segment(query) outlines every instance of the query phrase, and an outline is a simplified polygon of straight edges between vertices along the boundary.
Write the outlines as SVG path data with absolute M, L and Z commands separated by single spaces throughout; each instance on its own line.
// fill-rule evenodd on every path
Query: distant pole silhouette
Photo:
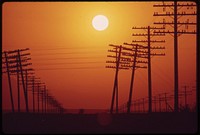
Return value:
M 159 96 L 159 111 L 160 113 L 162 108 L 161 103 L 161 94 L 157 95 Z
M 32 94 L 33 102 L 32 100 L 33 104 L 33 112 L 35 112 L 35 93 L 34 84 L 35 86 L 34 81 L 34 76 L 32 79 Z
M 38 93 L 37 97 L 38 101 L 38 114 L 40 112 L 39 107 L 40 109 L 39 105 L 40 107 L 39 102 L 39 98 L 40 86 L 38 82 Z
M 137 102 L 138 100 L 138 112 L 140 112 L 140 100 L 138 98 Z
M 12 112 L 15 112 L 14 107 L 14 103 L 13 99 L 12 88 L 10 76 L 9 64 L 8 63 L 7 52 L 4 52 L 6 62 L 7 72 L 8 80 L 10 92 L 11 104 L 12 108 Z
M 168 93 L 164 93 L 165 97 L 166 110 L 166 113 L 168 109 L 167 108 L 167 103 L 168 105 L 167 101 L 167 97 L 166 94 Z
M 143 112 L 145 112 L 145 98 L 141 99 L 143 100 Z
M 46 101 L 47 107 L 46 105 L 47 109 L 46 107 L 47 113 L 49 113 L 49 102 L 48 98 L 49 98 L 48 92 L 45 94 L 47 95 L 46 97 Z
M 44 84 L 43 91 L 41 91 L 41 95 L 42 105 L 42 113 L 44 113 L 44 96 L 43 98 L 44 94 L 45 85 Z
M 156 102 L 157 100 L 155 95 L 154 97 L 155 109 L 155 113 L 156 111 Z
M 185 108 L 187 105 L 187 86 L 184 86 L 184 87 L 185 92 L 184 90 L 185 97 Z
M 45 114 L 46 112 L 46 92 L 47 94 L 46 90 L 47 92 L 46 86 L 45 84 L 44 93 L 44 106 L 45 104 L 44 109 Z
M 29 99 L 28 96 L 28 72 L 26 68 L 25 72 L 26 78 L 26 100 L 28 109 L 29 111 L 28 102 L 29 104 L 28 99 Z M 29 112 L 28 110 L 27 112 Z
M 16 57 L 17 67 L 16 71 L 17 69 L 17 84 L 18 98 L 18 112 L 20 112 L 20 90 L 19 77 L 19 61 L 18 57 Z

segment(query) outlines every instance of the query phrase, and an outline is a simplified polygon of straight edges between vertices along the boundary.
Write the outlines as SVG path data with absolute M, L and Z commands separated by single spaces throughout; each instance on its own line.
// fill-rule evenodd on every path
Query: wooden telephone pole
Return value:
M 107 55 L 107 57 L 113 58 L 116 60 L 114 61 L 106 61 L 106 63 L 116 64 L 114 65 L 116 66 L 106 66 L 106 68 L 114 68 L 115 70 L 115 76 L 113 90 L 111 104 L 110 112 L 112 115 L 114 107 L 115 94 L 116 96 L 116 113 L 118 113 L 118 75 L 119 69 L 129 69 L 125 67 L 121 67 L 120 64 L 124 63 L 120 61 L 122 60 L 120 59 L 126 59 L 121 56 L 122 50 L 122 45 L 116 45 L 110 44 L 109 46 L 113 47 L 114 50 L 108 50 L 108 52 L 111 52 L 116 54 L 114 55 Z
M 29 53 L 23 53 L 28 50 L 30 49 L 28 48 L 24 48 L 26 49 L 20 49 L 12 51 L 6 51 L 2 52 L 4 53 L 5 62 L 3 62 L 3 64 L 5 63 L 6 65 L 6 67 L 2 67 L 7 69 L 6 73 L 7 71 L 9 86 L 10 92 L 11 104 L 13 113 L 14 111 L 14 104 L 12 90 L 11 80 L 10 76 L 11 74 L 16 75 L 17 73 L 18 94 L 18 111 L 20 111 L 20 102 L 19 82 L 19 73 L 21 73 L 21 78 L 22 76 L 24 95 L 25 99 L 26 111 L 29 112 L 28 105 L 28 100 L 27 93 L 24 81 L 24 74 L 25 68 L 23 67 L 27 67 L 27 66 L 32 64 L 27 61 L 31 59 L 30 58 L 26 58 L 31 54 Z
M 156 22 L 153 24 L 161 25 L 166 26 L 164 25 L 169 25 L 173 27 L 175 29 L 166 31 L 165 30 L 159 31 L 161 30 L 155 31 L 154 32 L 156 33 L 169 34 L 173 36 L 174 38 L 174 111 L 177 112 L 179 111 L 178 90 L 179 90 L 178 77 L 178 36 L 180 36 L 182 34 L 196 34 L 196 30 L 192 31 L 181 30 L 183 31 L 178 30 L 179 27 L 183 25 L 185 25 L 185 28 L 188 29 L 188 26 L 191 25 L 196 25 L 196 23 L 191 22 L 190 23 L 188 18 L 185 22 L 180 22 L 177 20 L 181 17 L 186 16 L 195 16 L 197 15 L 196 12 L 177 12 L 182 8 L 188 8 L 187 9 L 196 7 L 196 4 L 190 3 L 192 4 L 179 3 L 176 1 L 173 2 L 173 3 L 167 4 L 163 2 L 162 4 L 157 4 L 153 6 L 156 7 L 163 8 L 163 11 L 166 13 L 160 13 L 156 12 L 155 11 L 154 16 L 171 17 L 173 18 L 173 21 L 171 22 L 166 22 L 164 18 L 163 21 L 164 22 Z M 173 11 L 171 12 L 165 12 L 167 7 L 169 10 L 173 9 Z
M 140 58 L 144 58 L 143 53 L 144 55 L 145 51 L 141 50 L 145 48 L 144 46 L 136 44 L 131 44 L 125 43 L 123 44 L 127 47 L 122 48 L 125 50 L 130 52 L 124 52 L 123 55 L 126 56 L 130 57 L 131 58 L 125 61 L 133 64 L 132 65 L 128 64 L 130 65 L 121 65 L 124 67 L 128 67 L 132 70 L 131 79 L 130 85 L 129 98 L 127 104 L 127 113 L 130 113 L 131 111 L 132 100 L 133 86 L 134 81 L 135 71 L 137 68 L 148 68 L 145 66 L 141 66 L 137 64 L 142 63 L 146 63 L 144 64 L 148 63 L 145 61 L 141 61 L 137 59 Z M 132 48 L 129 48 L 130 47 Z
M 146 26 L 148 27 L 134 27 L 131 29 L 140 29 L 145 30 L 148 32 L 146 33 L 132 34 L 132 36 L 136 37 L 143 36 L 141 37 L 145 37 L 148 39 L 146 40 L 134 40 L 131 42 L 136 43 L 146 43 L 148 44 L 146 48 L 143 49 L 146 49 L 146 53 L 148 64 L 148 93 L 149 103 L 148 101 L 149 105 L 149 113 L 153 112 L 152 111 L 152 86 L 151 69 L 151 56 L 163 56 L 166 54 L 162 53 L 151 53 L 151 49 L 165 49 L 165 47 L 158 47 L 152 46 L 152 43 L 163 43 L 166 41 L 162 40 L 152 40 L 152 37 L 159 36 L 165 36 L 165 34 L 159 34 L 151 33 L 155 30 L 165 29 L 162 26 L 161 28 Z

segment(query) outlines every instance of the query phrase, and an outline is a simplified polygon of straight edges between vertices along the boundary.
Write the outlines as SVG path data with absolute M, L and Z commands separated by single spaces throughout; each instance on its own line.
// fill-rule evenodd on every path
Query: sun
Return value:
M 108 26 L 109 22 L 106 16 L 102 15 L 97 15 L 93 18 L 92 23 L 93 26 L 96 30 L 101 31 L 105 30 Z

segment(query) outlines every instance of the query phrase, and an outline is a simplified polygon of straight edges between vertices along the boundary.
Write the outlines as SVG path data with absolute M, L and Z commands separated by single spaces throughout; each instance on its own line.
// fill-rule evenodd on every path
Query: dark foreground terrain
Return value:
M 44 114 L 22 113 L 2 113 L 2 132 L 6 134 L 11 133 L 16 133 L 37 134 L 42 133 L 59 134 L 64 133 L 62 134 L 73 133 L 187 133 L 185 134 L 192 133 L 198 133 L 197 113 L 163 113 L 141 114 L 118 114 L 110 115 L 106 113 L 94 114 Z

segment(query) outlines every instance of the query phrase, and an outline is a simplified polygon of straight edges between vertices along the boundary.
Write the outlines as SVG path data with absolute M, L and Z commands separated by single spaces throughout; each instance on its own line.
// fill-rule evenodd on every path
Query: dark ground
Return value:
M 14 113 L 2 113 L 2 132 L 5 134 L 16 134 L 14 133 L 23 134 L 42 134 L 46 133 L 53 134 L 81 133 L 141 133 L 176 133 L 193 134 L 198 132 L 197 113 L 163 113 L 141 114 L 118 114 L 110 115 L 105 113 L 95 114 L 52 114 Z

